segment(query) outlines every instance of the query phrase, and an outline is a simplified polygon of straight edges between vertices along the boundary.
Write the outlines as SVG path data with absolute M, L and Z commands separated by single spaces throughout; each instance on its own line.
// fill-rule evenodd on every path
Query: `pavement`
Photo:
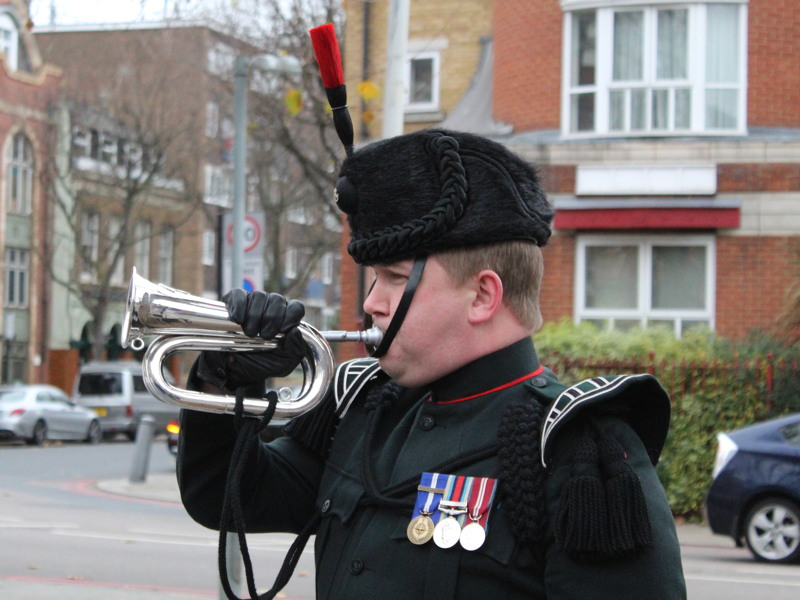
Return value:
M 0 599 L 5 600 L 34 600 L 56 598 L 63 600 L 151 600 L 156 597 L 160 600 L 195 600 L 213 598 L 225 599 L 224 594 L 150 586 L 136 586 L 95 583 L 84 581 L 58 580 L 48 580 L 20 577 L 0 577 Z M 175 475 L 168 474 L 148 474 L 142 482 L 133 482 L 127 478 L 96 481 L 93 485 L 102 492 L 150 501 L 181 503 Z M 676 527 L 681 546 L 693 546 L 731 548 L 734 544 L 729 538 L 713 535 L 706 525 L 679 522 Z

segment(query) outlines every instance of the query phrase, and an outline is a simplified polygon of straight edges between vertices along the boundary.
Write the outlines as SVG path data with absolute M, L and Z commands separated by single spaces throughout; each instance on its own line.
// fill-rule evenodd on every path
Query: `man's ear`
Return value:
M 491 270 L 483 270 L 476 275 L 473 280 L 473 284 L 474 296 L 471 303 L 468 321 L 472 324 L 479 324 L 487 321 L 495 314 L 502 304 L 503 300 L 503 284 L 498 274 Z

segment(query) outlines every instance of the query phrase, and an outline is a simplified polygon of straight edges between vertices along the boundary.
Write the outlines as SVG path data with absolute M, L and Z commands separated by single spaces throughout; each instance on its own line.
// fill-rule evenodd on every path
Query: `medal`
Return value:
M 445 490 L 437 487 L 438 479 L 445 477 L 437 473 L 423 473 L 418 490 L 418 495 L 413 517 L 407 528 L 407 537 L 412 544 L 419 545 L 427 543 L 434 535 L 435 522 L 431 516 L 438 508 L 439 500 Z
M 459 541 L 461 533 L 461 527 L 457 519 L 452 516 L 448 516 L 437 523 L 433 532 L 433 539 L 435 544 L 439 547 L 445 549 L 453 547 Z
M 470 523 L 463 528 L 459 541 L 464 550 L 473 551 L 482 546 L 486 538 L 486 530 L 484 526 L 488 520 L 488 514 L 494 495 L 496 487 L 496 480 L 489 478 L 477 478 L 473 484 L 468 504 Z
M 476 521 L 471 521 L 461 532 L 459 541 L 464 550 L 473 551 L 481 547 L 485 541 L 486 533 L 483 527 Z
M 429 515 L 422 514 L 412 519 L 407 528 L 407 537 L 413 544 L 420 545 L 426 543 L 433 537 L 435 526 L 433 521 Z
M 439 504 L 439 511 L 448 517 L 439 520 L 434 529 L 433 540 L 438 547 L 445 549 L 453 547 L 459 541 L 461 533 L 461 525 L 457 517 L 467 513 L 467 502 L 460 499 L 464 489 L 465 477 L 450 476 L 446 493 L 447 500 L 442 499 Z

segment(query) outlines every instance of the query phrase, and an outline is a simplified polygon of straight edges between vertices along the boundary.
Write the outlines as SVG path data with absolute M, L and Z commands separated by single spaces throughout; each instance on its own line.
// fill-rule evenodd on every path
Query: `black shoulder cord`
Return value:
M 231 589 L 228 576 L 226 555 L 227 535 L 232 524 L 237 534 L 245 570 L 248 591 L 252 600 L 272 600 L 289 581 L 305 546 L 311 534 L 315 529 L 320 517 L 316 516 L 300 533 L 291 546 L 272 588 L 264 594 L 259 596 L 255 585 L 252 564 L 246 540 L 241 498 L 241 482 L 244 469 L 255 445 L 249 443 L 253 435 L 257 436 L 269 423 L 274 414 L 277 402 L 277 394 L 273 391 L 267 392 L 268 407 L 259 420 L 245 418 L 243 413 L 244 387 L 236 390 L 235 423 L 238 433 L 231 457 L 223 502 L 219 531 L 218 562 L 221 584 L 229 600 L 241 600 Z

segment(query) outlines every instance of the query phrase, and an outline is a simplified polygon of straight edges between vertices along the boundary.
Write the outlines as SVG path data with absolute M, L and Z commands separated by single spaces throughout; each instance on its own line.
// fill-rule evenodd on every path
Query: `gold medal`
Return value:
M 435 527 L 433 520 L 426 514 L 422 514 L 412 519 L 407 528 L 407 537 L 413 544 L 420 545 L 424 544 L 430 540 L 433 536 Z

